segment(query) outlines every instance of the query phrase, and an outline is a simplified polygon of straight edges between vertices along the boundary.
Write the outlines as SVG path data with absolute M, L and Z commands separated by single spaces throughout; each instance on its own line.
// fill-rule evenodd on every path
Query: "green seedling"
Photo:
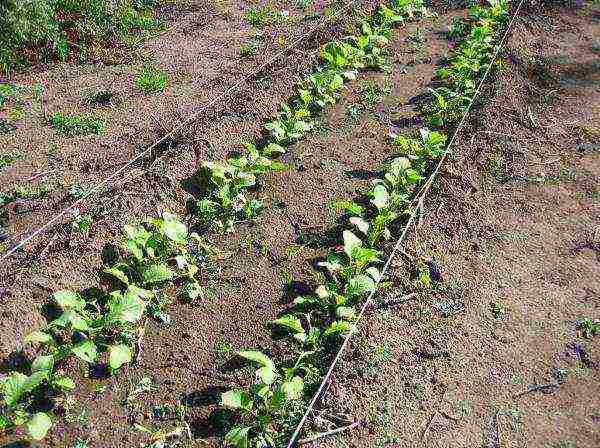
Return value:
M 585 338 L 589 339 L 600 333 L 600 320 L 594 320 L 590 318 L 586 318 L 581 321 L 580 325 L 580 329 L 582 334 Z
M 55 129 L 58 134 L 67 137 L 71 137 L 94 134 L 98 135 L 103 133 L 106 127 L 106 123 L 103 119 L 96 116 L 87 114 L 77 115 L 72 115 L 60 113 L 56 113 L 51 116 L 50 121 L 51 126 Z
M 49 388 L 50 392 L 57 391 L 69 391 L 74 389 L 75 385 L 72 379 L 55 371 L 55 358 L 51 355 L 40 355 L 32 362 L 30 376 L 19 372 L 12 372 L 7 376 L 0 379 L 0 389 L 3 399 L 0 415 L 0 432 L 8 431 L 17 428 L 23 428 L 30 438 L 34 440 L 40 440 L 44 438 L 53 424 L 51 416 L 48 412 L 39 412 L 31 410 L 34 404 L 34 397 L 41 394 L 44 388 Z
M 14 150 L 0 155 L 0 170 L 6 168 L 10 166 L 16 162 L 25 158 L 25 154 L 21 151 L 17 150 Z M 1 129 L 0 132 L 1 134 Z
M 168 84 L 169 77 L 167 73 L 150 66 L 145 66 L 137 75 L 135 80 L 136 86 L 146 94 L 151 94 L 163 91 Z

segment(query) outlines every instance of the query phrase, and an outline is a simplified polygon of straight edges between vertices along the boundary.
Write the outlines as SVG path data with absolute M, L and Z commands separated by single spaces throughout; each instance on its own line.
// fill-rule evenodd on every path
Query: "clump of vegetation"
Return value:
M 25 156 L 23 152 L 18 150 L 14 150 L 8 152 L 4 154 L 0 154 L 0 169 L 2 169 L 10 166 L 17 161 L 22 160 Z M 1 134 L 1 129 L 0 132 Z
M 89 49 L 99 44 L 133 39 L 139 33 L 159 29 L 161 25 L 154 16 L 153 8 L 157 2 L 133 0 L 88 0 L 84 1 L 66 0 L 7 0 L 0 3 L 0 28 L 2 32 L 0 36 L 0 73 L 7 73 L 28 62 L 36 62 L 60 60 L 65 61 L 73 57 L 84 57 Z
M 90 114 L 72 114 L 54 113 L 50 119 L 50 123 L 57 133 L 66 137 L 72 137 L 76 136 L 94 134 L 98 135 L 104 132 L 106 125 L 105 121 L 101 118 Z
M 40 407 L 39 402 L 52 403 L 60 392 L 72 390 L 76 385 L 72 379 L 62 374 L 60 368 L 65 358 L 76 358 L 90 366 L 97 365 L 106 356 L 109 372 L 114 373 L 134 359 L 135 346 L 140 334 L 140 323 L 145 314 L 150 314 L 161 294 L 161 288 L 173 282 L 183 285 L 185 292 L 198 294 L 200 287 L 195 278 L 199 269 L 195 262 L 197 257 L 189 250 L 195 248 L 194 235 L 188 233 L 188 228 L 174 215 L 165 212 L 160 218 L 151 219 L 141 225 L 124 227 L 123 255 L 117 263 L 105 269 L 105 273 L 114 279 L 113 289 L 106 291 L 99 288 L 91 288 L 82 293 L 67 291 L 59 291 L 53 294 L 53 305 L 59 312 L 58 316 L 44 327 L 31 333 L 25 338 L 25 342 L 38 346 L 38 355 L 31 364 L 29 375 L 13 370 L 0 379 L 0 390 L 3 400 L 0 404 L 0 434 L 22 428 L 34 441 L 43 439 L 53 424 L 53 414 L 45 407 Z M 79 220 L 74 223 L 76 230 L 86 232 L 90 224 L 86 215 L 79 215 Z
M 276 22 L 285 16 L 281 13 L 270 7 L 266 6 L 261 8 L 252 8 L 247 11 L 244 16 L 245 20 L 249 22 L 252 25 L 258 27 L 263 27 Z
M 147 94 L 157 93 L 163 91 L 166 87 L 168 83 L 168 74 L 151 66 L 146 66 L 137 74 L 136 81 L 137 87 Z
M 590 318 L 586 318 L 581 321 L 580 325 L 580 329 L 584 337 L 589 339 L 598 334 L 600 334 L 600 320 L 594 320 Z
M 240 56 L 245 57 L 251 57 L 255 55 L 258 51 L 260 47 L 260 43 L 256 40 L 249 40 L 249 41 L 243 44 L 240 49 Z

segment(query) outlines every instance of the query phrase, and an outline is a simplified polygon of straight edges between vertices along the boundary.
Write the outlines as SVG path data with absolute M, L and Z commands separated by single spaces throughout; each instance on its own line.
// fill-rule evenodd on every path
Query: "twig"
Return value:
M 41 258 L 43 257 L 45 253 L 54 242 L 59 238 L 59 234 L 57 233 L 55 233 L 51 239 L 45 247 L 43 248 L 38 257 Z
M 382 301 L 384 302 L 379 305 L 379 308 L 392 306 L 393 305 L 402 304 L 407 302 L 416 298 L 420 295 L 416 292 L 414 292 L 409 294 L 398 298 L 393 298 L 386 301 Z
M 320 433 L 315 435 L 298 441 L 298 445 L 302 445 L 307 444 L 326 437 L 337 434 L 344 431 L 352 429 L 356 427 L 363 422 L 359 420 L 349 425 L 337 428 L 326 432 Z
M 61 171 L 60 169 L 53 169 L 55 170 L 51 170 L 39 173 L 36 174 L 25 180 L 28 182 L 42 176 L 56 172 Z
M 438 413 L 438 412 L 436 409 L 431 416 L 421 436 L 421 441 L 424 441 L 434 420 Z
M 142 351 L 142 339 L 145 334 L 148 319 L 146 318 L 143 325 L 138 331 L 138 338 L 136 342 L 136 352 L 132 364 L 133 365 L 137 364 L 141 355 Z
M 555 388 L 557 388 L 561 385 L 558 383 L 550 383 L 546 384 L 536 385 L 530 387 L 526 390 L 519 393 L 515 395 L 513 395 L 513 399 L 515 399 L 520 398 L 520 397 L 530 393 L 542 391 L 546 391 Z

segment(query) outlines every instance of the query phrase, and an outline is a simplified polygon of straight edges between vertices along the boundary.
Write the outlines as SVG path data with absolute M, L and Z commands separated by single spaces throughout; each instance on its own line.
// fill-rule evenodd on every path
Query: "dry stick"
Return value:
M 169 132 L 127 162 L 120 168 L 101 182 L 88 190 L 83 196 L 64 209 L 40 227 L 21 240 L 9 250 L 0 256 L 0 260 L 6 259 L 23 247 L 23 246 L 56 223 L 60 218 L 64 216 L 84 202 L 91 195 L 99 191 L 105 186 L 110 184 L 116 179 L 121 179 L 125 171 L 161 144 L 189 125 L 201 115 L 205 111 L 219 101 L 227 98 L 232 91 L 236 90 L 274 62 L 298 45 L 307 38 L 311 36 L 324 25 L 334 20 L 343 13 L 349 10 L 358 0 L 353 0 L 335 13 L 326 17 L 322 20 L 309 31 L 298 38 L 288 47 L 279 52 L 275 56 L 264 63 L 256 70 L 241 80 L 235 83 L 228 89 L 219 94 Z
M 326 437 L 337 434 L 344 431 L 352 429 L 356 427 L 363 422 L 359 420 L 349 425 L 341 427 L 325 432 L 317 434 L 308 438 L 302 439 L 298 441 L 298 445 L 302 445 L 307 444 Z
M 421 437 L 421 441 L 426 441 L 426 437 L 429 430 L 434 420 L 438 413 L 438 412 L 436 409 L 431 416 L 423 432 Z
M 557 383 L 552 383 L 536 385 L 530 387 L 524 391 L 521 392 L 514 395 L 513 396 L 512 398 L 515 399 L 519 398 L 530 393 L 537 392 L 541 392 L 560 387 L 561 383 L 555 382 Z
M 435 169 L 424 186 L 420 190 L 417 194 L 413 203 L 422 201 L 437 176 L 458 133 L 462 127 L 472 107 L 474 100 L 478 95 L 484 82 L 487 78 L 493 64 L 496 59 L 521 8 L 524 0 L 521 0 L 501 40 L 496 49 L 496 51 L 477 88 L 464 114 L 446 148 Z M 339 361 L 348 344 L 353 332 L 349 332 L 344 338 L 341 346 L 332 363 L 326 373 L 318 389 L 309 403 L 305 412 L 288 443 L 287 448 L 292 448 L 296 443 L 298 437 L 309 415 L 322 393 L 325 386 L 329 381 L 334 369 Z M 378 288 L 381 280 L 385 275 L 396 253 L 399 249 L 415 219 L 415 213 L 412 213 L 403 231 L 392 250 L 388 259 L 382 270 L 373 290 L 364 303 L 356 320 L 355 328 L 357 328 L 361 320 L 369 305 L 372 303 L 374 295 Z

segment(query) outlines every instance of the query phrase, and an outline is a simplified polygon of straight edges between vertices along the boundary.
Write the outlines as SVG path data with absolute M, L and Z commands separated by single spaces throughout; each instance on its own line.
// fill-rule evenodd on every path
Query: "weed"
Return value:
M 93 134 L 99 135 L 104 132 L 106 125 L 105 121 L 101 118 L 89 114 L 71 115 L 60 113 L 54 113 L 50 119 L 50 123 L 57 133 L 66 137 L 70 137 Z
M 252 25 L 261 28 L 274 23 L 279 20 L 282 16 L 282 14 L 270 7 L 266 6 L 261 8 L 252 8 L 247 11 L 244 16 L 244 19 Z
M 43 183 L 37 186 L 25 185 L 19 185 L 15 187 L 15 198 L 32 199 L 41 199 L 46 198 L 51 190 L 50 186 Z
M 21 151 L 17 150 L 13 150 L 8 152 L 4 154 L 0 154 L 0 170 L 10 166 L 16 162 L 25 158 L 25 154 Z M 0 132 L 1 134 L 1 129 Z
M 255 40 L 251 40 L 245 43 L 244 43 L 240 49 L 240 56 L 245 57 L 253 57 L 258 51 L 260 47 L 260 43 Z
M 86 99 L 89 104 L 93 106 L 107 106 L 115 99 L 115 94 L 111 90 L 105 89 L 100 89 L 87 93 Z
M 135 82 L 138 88 L 147 94 L 157 93 L 163 91 L 167 86 L 169 77 L 167 73 L 147 65 L 137 74 Z
M 580 321 L 579 327 L 582 334 L 585 338 L 589 339 L 600 333 L 600 320 L 594 320 L 590 318 L 585 318 Z
M 81 234 L 87 233 L 93 222 L 93 218 L 89 215 L 76 213 L 73 219 L 72 224 L 72 228 L 77 232 Z

